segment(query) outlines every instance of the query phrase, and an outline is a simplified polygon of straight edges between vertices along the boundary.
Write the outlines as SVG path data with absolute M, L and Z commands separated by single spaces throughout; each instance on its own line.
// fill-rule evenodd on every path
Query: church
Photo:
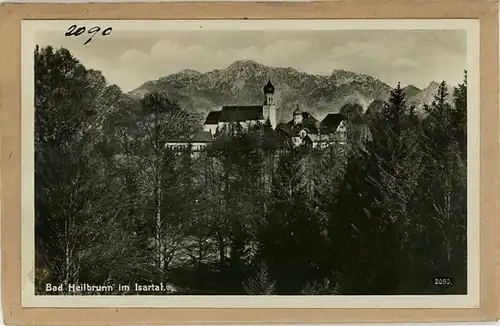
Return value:
M 259 122 L 263 124 L 268 120 L 274 130 L 276 127 L 276 106 L 274 98 L 275 89 L 270 79 L 263 89 L 264 97 L 264 101 L 262 105 L 239 106 L 233 105 L 223 106 L 220 111 L 210 111 L 204 124 L 204 131 L 208 131 L 213 135 L 231 123 L 239 123 L 243 128 L 245 130 Z
M 209 112 L 203 126 L 203 130 L 187 139 L 168 142 L 165 146 L 173 148 L 183 148 L 188 146 L 188 144 L 195 145 L 193 149 L 197 151 L 202 150 L 216 138 L 218 134 L 231 124 L 238 123 L 245 130 L 258 123 L 264 124 L 267 120 L 278 135 L 291 140 L 295 146 L 324 147 L 334 143 L 344 144 L 347 138 L 346 119 L 344 115 L 337 113 L 330 113 L 322 120 L 317 120 L 311 113 L 301 110 L 298 105 L 296 109 L 293 113 L 293 119 L 286 123 L 278 123 L 276 115 L 277 108 L 275 100 L 275 88 L 270 79 L 263 88 L 263 95 L 264 97 L 262 105 L 225 105 L 219 110 Z
M 264 101 L 262 105 L 238 106 L 223 106 L 221 110 L 209 112 L 203 127 L 205 132 L 209 132 L 214 138 L 218 132 L 231 123 L 238 123 L 246 130 L 253 125 L 257 123 L 263 124 L 268 120 L 274 130 L 282 136 L 290 138 L 296 146 L 307 145 L 314 147 L 319 146 L 325 146 L 333 142 L 345 142 L 346 138 L 346 119 L 344 115 L 336 113 L 330 113 L 324 119 L 320 121 L 315 118 L 308 112 L 301 111 L 297 104 L 297 109 L 293 113 L 293 119 L 287 123 L 277 123 L 276 113 L 275 88 L 270 79 L 263 88 Z

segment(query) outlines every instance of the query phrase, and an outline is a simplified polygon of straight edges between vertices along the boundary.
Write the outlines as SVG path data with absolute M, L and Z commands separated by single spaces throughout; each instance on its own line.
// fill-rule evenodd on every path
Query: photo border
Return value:
M 473 109 L 467 112 L 468 149 L 467 158 L 467 269 L 467 295 L 334 295 L 330 296 L 296 295 L 252 296 L 246 295 L 128 295 L 100 296 L 52 295 L 34 295 L 35 281 L 28 272 L 35 269 L 35 246 L 33 234 L 35 233 L 34 206 L 35 189 L 34 184 L 34 92 L 34 63 L 33 50 L 37 43 L 36 32 L 47 32 L 62 33 L 76 21 L 63 20 L 51 21 L 30 20 L 22 22 L 22 37 L 21 120 L 22 184 L 22 303 L 24 307 L 110 307 L 183 308 L 368 308 L 475 308 L 479 306 L 479 128 L 480 111 Z M 307 31 L 378 30 L 458 30 L 465 31 L 467 48 L 466 55 L 466 64 L 468 89 L 467 108 L 479 108 L 479 24 L 477 20 L 436 19 L 432 20 L 382 20 L 208 20 L 131 21 L 127 20 L 103 21 L 78 21 L 78 26 L 112 26 L 114 30 L 134 32 L 136 38 L 139 32 L 184 31 L 236 31 L 295 30 Z
M 3 291 L 2 298 L 6 321 L 16 321 L 59 324 L 65 321 L 74 324 L 78 321 L 88 323 L 119 323 L 120 319 L 128 324 L 133 321 L 150 324 L 163 323 L 241 323 L 272 322 L 289 323 L 304 322 L 308 323 L 362 321 L 455 321 L 495 319 L 497 315 L 498 275 L 497 271 L 498 243 L 495 232 L 498 228 L 498 205 L 497 200 L 499 161 L 498 128 L 498 9 L 496 2 L 484 1 L 459 2 L 454 0 L 445 0 L 438 3 L 429 1 L 408 1 L 400 4 L 396 1 L 372 2 L 356 1 L 345 2 L 277 3 L 187 3 L 93 4 L 5 4 L 0 8 L 1 41 L 0 46 L 0 106 L 2 165 L 1 171 L 2 209 L 2 266 L 8 266 L 2 270 Z M 349 308 L 345 309 L 310 309 L 297 306 L 293 309 L 188 309 L 179 307 L 166 309 L 100 309 L 22 308 L 21 303 L 21 244 L 25 250 L 26 239 L 21 240 L 21 225 L 26 226 L 25 220 L 20 223 L 22 199 L 21 175 L 29 161 L 21 160 L 21 139 L 24 148 L 27 138 L 21 131 L 21 115 L 28 114 L 24 109 L 19 111 L 21 96 L 21 19 L 28 19 L 194 19 L 344 19 L 367 18 L 374 19 L 457 18 L 478 19 L 480 23 L 480 121 L 480 138 L 472 141 L 480 141 L 480 214 L 481 218 L 480 259 L 480 304 L 478 308 L 448 309 L 372 309 Z M 23 276 L 23 281 L 34 277 L 31 272 Z M 146 296 L 127 296 L 127 298 L 143 298 Z M 256 300 L 262 300 L 262 296 L 251 296 Z M 113 312 L 112 316 L 106 316 L 104 311 Z M 398 300 L 398 296 L 383 296 Z M 468 132 L 469 144 L 472 135 Z

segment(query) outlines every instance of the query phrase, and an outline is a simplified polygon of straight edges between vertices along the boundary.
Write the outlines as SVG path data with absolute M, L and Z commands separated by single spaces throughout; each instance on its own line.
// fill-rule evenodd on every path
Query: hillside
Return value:
M 291 118 L 293 110 L 299 105 L 303 109 L 309 111 L 320 119 L 332 112 L 338 112 L 344 104 L 356 102 L 361 104 L 366 109 L 373 100 L 387 100 L 390 94 L 391 86 L 374 77 L 345 70 L 334 70 L 330 76 L 308 74 L 291 68 L 269 67 L 250 60 L 243 60 L 235 62 L 224 69 L 219 69 L 204 73 L 192 70 L 186 70 L 152 81 L 148 81 L 128 94 L 135 98 L 140 98 L 150 91 L 165 91 L 170 95 L 171 99 L 179 101 L 183 107 L 204 114 L 212 110 L 217 110 L 223 105 L 242 105 L 261 104 L 263 100 L 262 88 L 269 77 L 276 88 L 276 98 L 278 105 L 278 120 L 287 120 Z M 422 103 L 429 103 L 437 87 L 437 83 L 431 82 L 427 88 L 421 90 L 411 85 L 405 87 L 408 97 L 408 102 L 420 107 Z

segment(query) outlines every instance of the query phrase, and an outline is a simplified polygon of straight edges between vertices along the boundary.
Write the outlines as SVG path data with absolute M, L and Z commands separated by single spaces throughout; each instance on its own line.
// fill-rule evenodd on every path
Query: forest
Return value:
M 119 295 L 160 294 L 134 291 L 134 284 L 169 284 L 162 295 L 379 295 L 402 294 L 465 294 L 467 290 L 467 167 L 467 87 L 466 76 L 449 97 L 446 81 L 442 82 L 432 102 L 420 112 L 407 104 L 404 92 L 400 85 L 393 89 L 388 101 L 374 101 L 366 111 L 356 103 L 345 104 L 348 118 L 348 143 L 321 148 L 296 148 L 290 142 L 278 138 L 268 124 L 258 125 L 247 132 L 229 130 L 206 149 L 193 155 L 190 150 L 176 151 L 165 147 L 166 141 L 190 135 L 201 128 L 201 116 L 185 110 L 161 92 L 150 93 L 139 100 L 131 99 L 115 85 L 109 85 L 101 72 L 85 68 L 66 48 L 35 47 L 35 294 L 45 294 L 45 283 L 102 285 L 131 284 L 130 292 L 105 293 Z M 369 127 L 371 139 L 356 137 L 361 122 Z M 453 283 L 445 286 L 433 284 L 436 277 L 449 277 Z

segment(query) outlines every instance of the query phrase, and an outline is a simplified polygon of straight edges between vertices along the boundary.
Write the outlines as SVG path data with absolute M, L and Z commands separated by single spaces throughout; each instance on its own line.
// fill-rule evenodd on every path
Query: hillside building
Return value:
M 276 106 L 274 96 L 275 89 L 270 79 L 263 89 L 264 100 L 262 105 L 253 105 L 247 106 L 231 105 L 223 106 L 220 111 L 210 111 L 203 126 L 204 131 L 208 131 L 213 135 L 214 135 L 225 127 L 232 123 L 239 123 L 243 128 L 245 130 L 259 122 L 264 124 L 268 119 L 273 129 L 276 128 Z
M 198 133 L 190 138 L 179 140 L 172 140 L 165 145 L 171 148 L 183 148 L 191 144 L 191 148 L 195 151 L 203 149 L 215 139 L 220 132 L 230 125 L 236 123 L 240 125 L 243 130 L 248 130 L 252 126 L 259 123 L 264 124 L 268 121 L 277 134 L 281 136 L 292 140 L 295 146 L 325 147 L 333 143 L 338 143 L 342 144 L 346 143 L 347 137 L 347 127 L 346 123 L 347 119 L 343 114 L 337 113 L 330 113 L 322 120 L 318 120 L 310 113 L 301 110 L 298 105 L 296 109 L 293 113 L 293 119 L 286 123 L 277 123 L 275 93 L 275 88 L 270 79 L 263 88 L 263 93 L 264 97 L 262 105 L 249 105 L 245 106 L 235 105 L 224 105 L 221 110 L 209 112 L 203 126 L 203 132 Z
M 192 152 L 199 152 L 204 150 L 207 145 L 213 141 L 213 137 L 211 133 L 206 131 L 201 131 L 189 137 L 176 139 L 173 139 L 166 143 L 165 147 L 175 150 L 185 150 L 189 147 Z
M 324 147 L 334 143 L 338 143 L 342 144 L 346 142 L 347 138 L 346 118 L 343 114 L 335 113 L 328 114 L 324 119 L 320 121 L 315 118 L 308 112 L 301 111 L 298 106 L 294 112 L 292 120 L 287 123 L 279 124 L 276 129 L 277 133 L 290 138 L 295 146 L 301 146 L 303 145 L 313 147 Z

